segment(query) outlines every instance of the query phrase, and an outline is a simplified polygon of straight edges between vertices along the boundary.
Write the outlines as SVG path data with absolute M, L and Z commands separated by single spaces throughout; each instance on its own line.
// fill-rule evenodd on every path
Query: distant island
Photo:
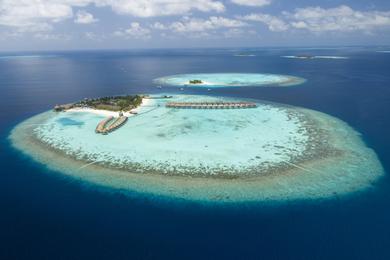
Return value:
M 342 56 L 326 56 L 322 55 L 318 56 L 308 55 L 297 55 L 295 56 L 282 56 L 283 58 L 298 59 L 303 59 L 307 60 L 314 59 L 340 59 L 338 60 L 344 59 L 348 59 L 348 57 Z
M 203 84 L 203 81 L 201 80 L 196 79 L 195 80 L 191 80 L 190 79 L 189 84 Z
M 312 59 L 316 57 L 312 55 L 308 55 L 302 54 L 304 55 L 299 55 L 295 56 L 296 58 L 305 59 Z
M 57 105 L 54 107 L 54 111 L 62 111 L 74 108 L 90 108 L 94 109 L 111 111 L 116 112 L 125 111 L 129 111 L 136 108 L 141 105 L 143 100 L 144 96 L 140 95 L 127 95 L 125 96 L 113 96 L 97 98 L 89 99 L 91 98 L 85 98 L 84 100 L 74 103 L 61 105 Z
M 237 53 L 239 54 L 235 54 L 234 56 L 241 57 L 252 57 L 257 56 L 255 54 L 247 53 Z
M 298 85 L 304 83 L 305 79 L 293 76 L 286 75 L 259 73 L 196 73 L 192 74 L 179 74 L 158 78 L 153 81 L 160 86 L 167 86 L 199 88 L 205 88 L 236 87 L 284 87 Z

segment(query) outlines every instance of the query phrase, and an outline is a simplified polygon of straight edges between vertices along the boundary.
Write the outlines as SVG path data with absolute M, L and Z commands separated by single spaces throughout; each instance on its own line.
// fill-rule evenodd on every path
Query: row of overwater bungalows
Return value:
M 175 108 L 196 109 L 237 109 L 252 108 L 256 108 L 257 104 L 253 102 L 169 102 L 165 104 L 167 108 Z
M 97 126 L 95 132 L 98 133 L 106 135 L 107 134 L 113 131 L 114 131 L 122 126 L 127 122 L 128 118 L 128 117 L 122 115 L 117 118 L 115 118 L 112 116 L 109 117 L 101 121 Z

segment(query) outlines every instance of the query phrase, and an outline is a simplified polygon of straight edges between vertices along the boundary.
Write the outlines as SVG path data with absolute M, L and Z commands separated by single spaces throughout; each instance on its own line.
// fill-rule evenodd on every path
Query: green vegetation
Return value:
M 129 111 L 141 105 L 143 96 L 137 95 L 133 96 L 129 95 L 125 96 L 117 96 L 105 97 L 93 99 L 85 99 L 79 102 L 74 104 L 73 107 L 90 107 L 92 108 L 112 111 Z
M 202 84 L 203 83 L 202 80 L 194 79 L 196 80 L 190 80 L 189 83 L 192 84 Z

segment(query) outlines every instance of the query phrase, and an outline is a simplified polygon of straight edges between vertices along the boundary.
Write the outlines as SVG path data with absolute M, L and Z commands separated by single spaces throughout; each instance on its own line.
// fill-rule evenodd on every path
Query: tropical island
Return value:
M 348 57 L 342 56 L 333 56 L 315 55 L 293 55 L 291 56 L 282 56 L 283 58 L 296 59 L 310 60 L 313 59 L 330 59 L 343 60 L 348 59 Z
M 190 79 L 189 84 L 203 84 L 203 81 L 201 80 L 196 79 L 195 80 L 191 80 Z
M 295 76 L 274 74 L 252 73 L 198 73 L 194 74 L 180 74 L 162 77 L 154 80 L 155 83 L 159 85 L 170 86 L 205 88 L 238 87 L 285 87 L 297 85 L 304 83 L 305 79 Z
M 341 120 L 313 110 L 267 102 L 201 95 L 176 95 L 163 98 L 154 95 L 144 99 L 137 108 L 138 116 L 128 115 L 128 124 L 122 124 L 121 129 L 105 136 L 100 135 L 111 132 L 110 126 L 118 127 L 110 117 L 118 109 L 128 109 L 139 103 L 139 96 L 109 97 L 73 103 L 87 108 L 71 108 L 61 113 L 50 111 L 34 116 L 16 126 L 9 137 L 14 147 L 50 168 L 72 177 L 128 194 L 150 194 L 154 196 L 215 203 L 273 201 L 288 201 L 296 199 L 322 199 L 347 194 L 371 187 L 372 183 L 385 173 L 374 151 L 366 146 L 357 132 Z M 95 109 L 91 107 L 111 110 Z
M 126 112 L 136 108 L 142 104 L 142 101 L 145 96 L 139 95 L 126 95 L 124 96 L 113 96 L 97 98 L 86 98 L 83 100 L 74 103 L 62 105 L 56 105 L 54 108 L 55 111 L 62 111 L 74 108 L 90 108 L 100 110 L 104 110 L 118 112 L 122 111 Z
M 297 58 L 304 59 L 312 59 L 316 56 L 306 54 L 302 54 L 300 55 L 296 55 Z
M 136 109 L 144 103 L 146 96 L 140 95 L 125 95 L 121 96 L 112 96 L 97 98 L 86 98 L 80 101 L 73 103 L 61 105 L 56 105 L 53 110 L 56 112 L 88 112 L 98 114 L 106 117 L 98 123 L 95 129 L 95 133 L 100 134 L 106 135 L 118 129 L 124 125 L 127 121 L 129 116 L 138 114 Z

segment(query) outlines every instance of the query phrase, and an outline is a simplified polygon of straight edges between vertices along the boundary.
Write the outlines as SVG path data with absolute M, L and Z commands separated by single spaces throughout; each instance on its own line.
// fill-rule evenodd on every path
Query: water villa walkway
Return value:
M 122 126 L 127 122 L 128 118 L 129 117 L 123 116 L 121 116 L 113 121 L 114 117 L 111 116 L 101 121 L 97 126 L 95 132 L 98 133 L 106 135 L 107 134 L 111 132 L 116 130 Z
M 165 104 L 167 108 L 191 109 L 237 109 L 256 108 L 257 104 L 253 102 L 169 102 Z
M 111 116 L 105 119 L 100 122 L 99 123 L 96 128 L 95 131 L 97 133 L 101 133 L 105 132 L 105 130 L 107 126 L 114 118 L 115 117 Z

